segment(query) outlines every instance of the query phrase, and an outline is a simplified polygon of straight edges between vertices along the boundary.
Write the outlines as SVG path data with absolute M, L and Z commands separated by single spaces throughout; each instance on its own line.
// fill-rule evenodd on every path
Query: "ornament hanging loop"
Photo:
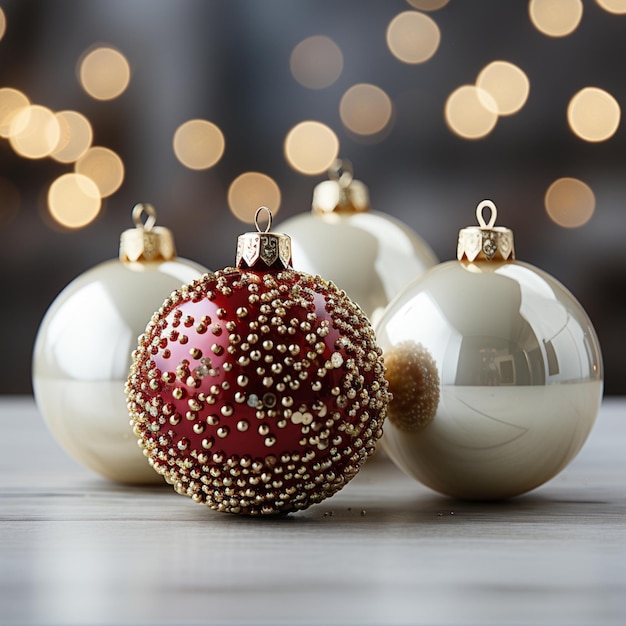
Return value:
M 491 229 L 494 227 L 497 217 L 497 210 L 496 206 L 494 202 L 490 200 L 484 200 L 478 204 L 476 210 L 476 214 L 477 220 L 481 229 Z M 485 222 L 483 212 L 485 208 L 490 209 L 490 218 L 488 222 Z
M 515 260 L 513 233 L 509 228 L 495 226 L 497 215 L 497 209 L 495 203 L 490 200 L 484 200 L 477 205 L 476 216 L 479 226 L 469 226 L 460 230 L 457 243 L 457 260 L 473 262 L 479 261 L 498 262 Z M 484 213 L 485 208 L 490 211 L 488 221 L 485 220 Z
M 173 236 L 169 229 L 156 225 L 156 211 L 152 205 L 147 203 L 138 203 L 133 207 L 131 215 L 135 228 L 128 229 L 122 232 L 120 239 L 119 257 L 122 262 L 134 263 L 139 262 L 157 262 L 173 260 L 176 256 L 176 251 Z
M 271 229 L 273 216 L 271 210 L 266 206 L 262 206 L 257 209 L 255 213 L 254 222 L 257 232 L 262 233 L 268 233 Z M 260 217 L 262 212 L 265 212 L 267 217 L 267 224 L 264 230 L 261 229 L 259 222 Z
M 328 171 L 329 179 L 339 183 L 340 187 L 344 189 L 350 186 L 353 179 L 353 169 L 352 164 L 349 160 L 337 158 L 329 169 Z
M 136 228 L 143 229 L 144 231 L 151 232 L 156 223 L 156 211 L 152 205 L 147 203 L 138 203 L 133 207 L 132 214 L 132 220 Z M 145 214 L 145 223 L 143 218 Z

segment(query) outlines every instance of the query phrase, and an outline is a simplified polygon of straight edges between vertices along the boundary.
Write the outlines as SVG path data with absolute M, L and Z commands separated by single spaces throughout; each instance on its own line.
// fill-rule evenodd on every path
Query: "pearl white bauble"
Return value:
M 393 400 L 390 404 L 383 443 L 388 455 L 403 471 L 434 490 L 457 498 L 486 500 L 506 498 L 532 490 L 560 473 L 580 451 L 592 428 L 602 399 L 603 375 L 601 352 L 595 331 L 585 311 L 568 290 L 549 274 L 528 264 L 496 256 L 487 258 L 482 254 L 473 260 L 452 261 L 436 266 L 410 284 L 389 306 L 376 325 L 377 338 L 384 354 Z M 492 254 L 500 244 L 494 230 L 482 228 L 484 250 Z
M 152 315 L 172 291 L 205 273 L 207 268 L 186 259 L 174 258 L 170 260 L 125 262 L 115 259 L 97 265 L 76 278 L 58 295 L 45 314 L 36 337 L 32 366 L 32 381 L 37 405 L 48 427 L 61 446 L 77 461 L 107 478 L 124 483 L 163 482 L 151 468 L 138 445 L 129 423 L 124 388 L 137 338 L 144 330 Z
M 320 183 L 314 190 L 312 211 L 294 216 L 282 222 L 280 228 L 291 236 L 294 261 L 302 271 L 323 276 L 345 291 L 350 298 L 359 304 L 373 323 L 392 298 L 412 279 L 437 263 L 438 259 L 424 240 L 409 227 L 396 218 L 370 209 L 368 189 L 364 184 L 352 178 L 351 169 L 346 169 L 347 161 L 337 163 L 329 172 L 331 179 Z

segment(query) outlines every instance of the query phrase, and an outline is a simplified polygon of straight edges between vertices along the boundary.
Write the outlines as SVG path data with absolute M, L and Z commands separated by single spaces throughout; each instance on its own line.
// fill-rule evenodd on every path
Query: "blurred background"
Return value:
M 247 229 L 257 207 L 264 203 L 275 212 L 275 224 L 310 209 L 312 192 L 337 156 L 351 160 L 356 178 L 369 185 L 372 208 L 396 216 L 418 232 L 442 260 L 455 258 L 457 230 L 475 223 L 476 203 L 488 197 L 499 207 L 498 223 L 514 229 L 517 257 L 542 268 L 566 285 L 586 309 L 598 332 L 604 355 L 607 394 L 625 394 L 626 298 L 626 134 L 621 118 L 626 99 L 622 62 L 626 57 L 626 0 L 299 0 L 54 0 L 0 1 L 0 324 L 4 349 L 0 393 L 31 393 L 30 367 L 34 339 L 44 311 L 68 282 L 94 265 L 117 256 L 120 232 L 132 226 L 131 209 L 137 201 L 154 204 L 160 224 L 173 230 L 179 255 L 215 269 L 234 264 L 236 236 Z

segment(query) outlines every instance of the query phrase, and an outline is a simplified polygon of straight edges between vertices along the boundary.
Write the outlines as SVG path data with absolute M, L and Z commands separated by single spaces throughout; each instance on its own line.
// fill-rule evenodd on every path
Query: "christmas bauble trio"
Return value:
M 418 236 L 400 222 L 369 210 L 367 188 L 340 162 L 314 191 L 312 212 L 286 221 L 282 226 L 292 237 L 270 233 L 271 213 L 265 231 L 257 224 L 257 231 L 239 237 L 236 267 L 212 273 L 201 269 L 148 314 L 135 336 L 144 330 L 130 366 L 128 346 L 119 339 L 119 307 L 108 302 L 93 315 L 78 302 L 73 308 L 64 304 L 84 283 L 107 282 L 79 277 L 58 298 L 45 316 L 36 342 L 33 379 L 37 402 L 53 433 L 75 458 L 116 481 L 139 482 L 162 475 L 177 491 L 218 510 L 254 515 L 300 510 L 333 494 L 347 483 L 373 451 L 388 411 L 382 444 L 398 467 L 429 487 L 457 498 L 488 499 L 508 497 L 533 489 L 556 475 L 578 452 L 593 425 L 602 394 L 602 362 L 595 332 L 583 309 L 562 285 L 537 269 L 514 260 L 512 232 L 495 226 L 496 208 L 488 200 L 477 207 L 478 224 L 459 233 L 457 261 L 437 265 L 433 252 Z M 93 367 L 94 351 L 73 332 L 78 324 L 66 310 L 74 308 L 87 328 L 99 327 L 117 349 L 118 370 Z M 128 410 L 120 410 L 120 371 L 131 369 L 126 388 L 134 432 L 153 469 L 129 445 Z M 117 400 L 117 434 L 106 447 L 100 429 L 111 430 L 101 389 Z M 135 214 L 136 232 L 152 232 L 154 215 L 143 225 Z M 291 267 L 291 247 L 301 264 Z M 102 412 L 91 420 L 92 403 Z M 488 223 L 482 218 L 485 207 L 492 212 Z

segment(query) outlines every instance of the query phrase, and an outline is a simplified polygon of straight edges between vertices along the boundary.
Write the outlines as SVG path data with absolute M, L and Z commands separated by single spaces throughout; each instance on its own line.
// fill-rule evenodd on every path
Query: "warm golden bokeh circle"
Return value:
M 293 50 L 290 57 L 290 69 L 293 76 L 300 84 L 310 89 L 321 89 L 331 86 L 339 77 L 343 69 L 343 55 L 338 45 L 329 37 L 321 35 L 315 35 L 302 40 Z
M 88 149 L 76 162 L 74 168 L 76 173 L 81 174 L 88 177 L 96 184 L 99 191 L 99 195 L 103 198 L 111 195 L 117 191 L 123 182 L 125 173 L 125 169 L 122 159 L 111 149 L 100 146 L 96 146 Z
M 245 172 L 236 178 L 231 184 L 228 190 L 227 197 L 229 207 L 234 216 L 241 221 L 250 224 L 254 223 L 255 215 L 259 207 L 264 206 L 268 208 L 275 217 L 280 208 L 281 194 L 278 184 L 272 178 L 265 174 L 258 172 Z
M 60 137 L 59 141 L 51 155 L 54 160 L 63 163 L 71 163 L 82 157 L 90 147 L 93 139 L 93 132 L 92 127 L 88 119 L 83 115 L 75 111 L 68 110 L 56 113 L 56 117 L 60 128 Z
M 567 119 L 572 132 L 582 139 L 591 142 L 605 141 L 614 135 L 619 125 L 621 117 L 621 109 L 616 99 L 609 93 L 596 87 L 586 87 L 578 92 L 570 101 L 567 112 Z
M 434 11 L 438 10 L 442 8 L 448 4 L 450 0 L 407 0 L 407 3 L 414 8 L 419 10 L 428 11 Z
M 441 40 L 441 33 L 435 21 L 427 15 L 416 11 L 405 11 L 394 17 L 388 25 L 386 36 L 387 45 L 392 54 L 400 61 L 410 64 L 417 64 L 426 62 L 434 55 L 438 48 Z
M 480 139 L 486 136 L 494 129 L 498 119 L 497 104 L 490 94 L 473 85 L 463 85 L 450 94 L 446 102 L 444 112 L 445 120 L 451 130 L 456 134 L 465 139 Z
M 25 158 L 38 159 L 50 156 L 53 151 L 58 144 L 61 136 L 61 131 L 59 123 L 54 113 L 49 109 L 41 105 L 30 105 L 19 110 L 12 116 L 9 131 L 9 142 L 16 153 Z
M 300 123 L 293 127 L 287 135 L 284 144 L 284 152 L 286 160 L 292 168 L 301 173 L 309 175 L 314 175 L 326 172 L 337 157 L 339 150 L 339 141 L 335 133 L 327 126 L 320 122 L 309 120 Z
M 179 126 L 175 132 L 173 140 L 173 147 L 176 157 L 182 164 L 190 169 L 197 170 L 207 169 L 215 165 L 223 156 L 225 148 L 225 141 L 223 133 L 218 126 L 208 120 L 194 119 L 186 122 Z
M 545 195 L 545 207 L 548 215 L 557 225 L 568 228 L 577 228 L 588 222 L 595 210 L 595 197 L 593 192 L 587 184 L 575 178 L 565 177 L 552 182 Z
M 552 37 L 561 37 L 569 35 L 576 30 L 582 18 L 583 10 L 583 5 L 582 0 L 530 0 L 529 5 L 529 14 L 531 21 L 535 28 L 545 35 Z
M 31 104 L 27 96 L 17 89 L 6 87 L 0 89 L 0 136 L 5 138 L 9 137 L 11 130 L 11 123 L 16 114 Z
M 618 15 L 626 14 L 626 0 L 596 0 L 597 4 L 603 9 L 608 12 Z
M 101 46 L 90 51 L 79 61 L 78 74 L 80 83 L 85 91 L 92 97 L 99 100 L 111 100 L 121 95 L 129 85 L 131 72 L 129 63 L 124 55 L 113 47 Z
M 359 135 L 373 135 L 382 131 L 389 123 L 392 117 L 393 107 L 390 97 L 380 88 L 372 84 L 362 83 L 350 87 L 341 98 L 339 110 L 341 119 L 344 125 L 352 132 Z
M 483 105 L 488 109 L 495 101 L 497 114 L 502 116 L 511 115 L 518 112 L 525 104 L 529 95 L 530 85 L 529 79 L 521 69 L 512 63 L 498 60 L 492 62 L 483 68 L 477 77 L 476 86 L 480 89 L 479 94 L 486 93 L 492 97 L 483 99 Z
M 48 209 L 54 220 L 65 228 L 76 229 L 84 227 L 96 218 L 101 208 L 101 198 L 96 184 L 89 177 L 76 173 L 66 173 L 57 178 L 51 185 L 48 192 Z

